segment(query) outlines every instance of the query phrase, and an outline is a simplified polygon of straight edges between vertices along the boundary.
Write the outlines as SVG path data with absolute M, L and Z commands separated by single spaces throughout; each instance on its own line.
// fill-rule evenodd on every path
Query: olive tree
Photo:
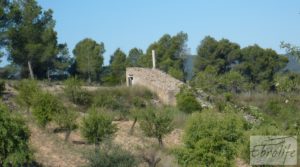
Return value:
M 81 132 L 82 136 L 86 138 L 86 139 L 89 143 L 93 143 L 95 146 L 95 150 L 98 150 L 101 142 L 110 137 L 117 131 L 117 128 L 115 124 L 113 124 L 111 115 L 106 114 L 104 108 L 99 111 L 98 111 L 94 108 L 92 108 L 84 118 L 83 117 L 81 128 Z
M 34 96 L 41 91 L 36 81 L 34 80 L 22 80 L 22 82 L 21 80 L 17 86 L 18 93 L 17 98 L 17 102 L 22 106 L 26 107 L 26 111 L 29 112 L 30 108 L 31 107 L 32 107 L 34 101 L 33 100 Z
M 166 134 L 170 133 L 173 129 L 173 125 L 172 121 L 173 121 L 172 117 L 170 113 L 171 112 L 169 108 L 168 110 L 167 108 L 162 110 L 153 108 L 149 108 L 145 111 L 143 112 L 142 119 L 140 122 L 140 126 L 146 136 L 150 137 L 154 137 L 158 140 L 160 148 L 164 147 L 163 146 L 163 138 Z
M 74 131 L 77 127 L 76 120 L 78 118 L 78 114 L 74 111 L 73 110 L 65 109 L 58 113 L 54 114 L 53 118 L 56 123 L 65 131 L 65 141 L 68 141 L 70 135 L 72 131 L 73 129 Z

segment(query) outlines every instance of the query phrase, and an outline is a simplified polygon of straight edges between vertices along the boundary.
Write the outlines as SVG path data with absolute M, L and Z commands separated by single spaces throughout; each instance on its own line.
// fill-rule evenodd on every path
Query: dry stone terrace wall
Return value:
M 143 68 L 131 67 L 133 68 L 127 68 L 126 71 L 126 81 L 128 86 L 133 85 L 140 85 L 146 87 L 157 94 L 160 100 L 164 103 L 170 105 L 176 105 L 176 95 L 180 90 L 180 86 L 184 84 L 184 83 L 157 69 Z

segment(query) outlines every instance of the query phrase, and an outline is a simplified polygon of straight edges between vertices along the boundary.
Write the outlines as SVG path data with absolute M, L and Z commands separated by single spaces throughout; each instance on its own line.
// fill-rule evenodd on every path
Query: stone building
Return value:
M 136 85 L 140 85 L 145 87 L 156 93 L 161 101 L 166 104 L 169 105 L 176 105 L 176 95 L 180 90 L 180 86 L 184 84 L 184 83 L 179 80 L 176 79 L 162 71 L 159 70 L 154 67 L 156 67 L 155 58 L 155 53 L 156 52 L 152 51 L 152 56 L 153 68 L 140 68 L 136 67 L 126 68 L 126 78 L 127 86 Z
M 127 84 L 128 86 L 135 85 L 140 85 L 146 87 L 157 94 L 157 95 L 162 102 L 168 105 L 176 105 L 176 95 L 180 90 L 180 86 L 184 84 L 184 83 L 159 70 L 158 69 L 142 68 L 132 67 L 134 68 L 126 68 L 126 78 Z

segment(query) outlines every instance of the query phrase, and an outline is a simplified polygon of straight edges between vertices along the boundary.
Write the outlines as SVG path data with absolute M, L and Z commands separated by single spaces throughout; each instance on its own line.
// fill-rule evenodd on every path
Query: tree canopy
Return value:
M 95 78 L 96 74 L 99 73 L 103 64 L 103 53 L 105 52 L 104 43 L 100 42 L 102 43 L 99 44 L 94 40 L 87 38 L 78 43 L 73 51 L 74 57 L 75 55 L 77 71 L 85 78 L 90 82 L 91 82 L 92 78 Z
M 118 48 L 111 57 L 110 62 L 110 72 L 111 82 L 115 84 L 119 84 L 125 81 L 125 77 L 126 63 L 126 54 L 119 48 Z
M 178 79 L 183 80 L 184 80 L 184 70 L 183 66 L 187 50 L 186 43 L 188 39 L 188 35 L 186 33 L 180 32 L 179 33 L 173 36 L 172 36 L 168 34 L 163 35 L 158 41 L 153 43 L 149 46 L 145 55 L 141 59 L 140 63 L 144 67 L 152 67 L 152 50 L 155 50 L 156 54 L 156 60 L 157 68 L 169 74 Z
M 240 52 L 240 46 L 237 44 L 225 39 L 218 41 L 213 38 L 209 36 L 206 36 L 202 41 L 197 50 L 197 56 L 195 60 L 194 67 L 195 72 L 203 71 L 209 66 L 211 66 L 215 68 L 218 74 L 223 74 L 231 69 L 232 65 L 234 65 L 239 59 L 241 55 Z

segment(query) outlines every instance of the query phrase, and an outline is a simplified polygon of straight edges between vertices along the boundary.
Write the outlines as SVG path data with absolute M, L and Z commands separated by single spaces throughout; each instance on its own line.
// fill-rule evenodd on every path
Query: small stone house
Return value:
M 165 104 L 170 105 L 176 105 L 176 95 L 180 90 L 180 86 L 184 84 L 184 83 L 179 80 L 176 79 L 162 71 L 156 69 L 155 55 L 155 51 L 153 49 L 152 54 L 152 58 L 153 68 L 140 68 L 136 67 L 126 68 L 126 80 L 127 86 L 138 85 L 144 86 L 157 94 L 159 99 Z

